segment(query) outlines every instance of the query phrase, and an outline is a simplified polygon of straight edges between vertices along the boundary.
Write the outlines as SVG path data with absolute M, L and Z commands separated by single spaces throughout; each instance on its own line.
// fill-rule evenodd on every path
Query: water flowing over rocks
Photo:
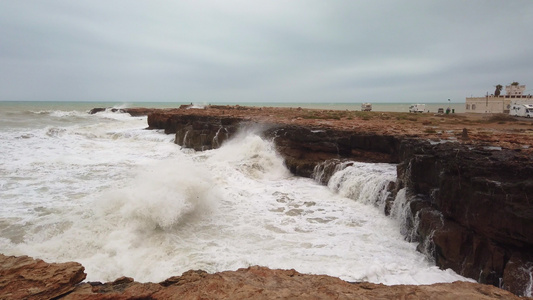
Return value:
M 85 277 L 82 266 L 76 263 L 52 264 L 26 257 L 17 257 L 0 255 L 0 299 L 407 299 L 521 299 L 511 293 L 492 286 L 465 282 L 444 283 L 429 285 L 404 285 L 390 286 L 368 283 L 350 283 L 331 276 L 302 274 L 292 270 L 273 270 L 263 267 L 254 266 L 244 269 L 209 274 L 203 271 L 188 271 L 179 276 L 172 277 L 160 283 L 140 283 L 131 278 L 122 277 L 108 283 L 92 282 L 80 283 Z
M 531 126 L 526 123 L 505 124 L 509 119 L 496 118 L 494 122 L 473 117 L 416 116 L 388 113 L 358 115 L 350 112 L 318 111 L 297 109 L 251 108 L 236 106 L 213 106 L 200 109 L 149 110 L 140 108 L 123 110 L 133 115 L 147 114 L 149 129 L 164 129 L 166 134 L 175 134 L 175 143 L 187 148 L 202 150 L 218 148 L 242 126 L 262 127 L 263 136 L 274 140 L 278 151 L 293 174 L 308 177 L 319 174 L 319 180 L 325 184 L 339 164 L 345 161 L 378 162 L 397 163 L 397 183 L 389 188 L 392 192 L 385 213 L 389 212 L 394 196 L 401 190 L 405 190 L 410 213 L 406 220 L 406 238 L 419 242 L 419 250 L 429 255 L 440 268 L 450 268 L 460 274 L 480 282 L 502 287 L 518 295 L 531 295 L 533 263 L 533 163 L 532 153 L 533 137 Z

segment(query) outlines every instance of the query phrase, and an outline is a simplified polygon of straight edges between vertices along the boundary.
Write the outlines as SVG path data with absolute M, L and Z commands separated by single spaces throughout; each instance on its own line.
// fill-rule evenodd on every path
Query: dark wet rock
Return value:
M 156 112 L 163 111 L 162 109 L 142 108 L 116 108 L 111 107 L 107 108 L 94 108 L 89 111 L 89 114 L 95 114 L 100 112 L 109 111 L 115 113 L 127 113 L 131 115 L 132 116 L 146 116 L 152 113 Z
M 519 252 L 514 253 L 510 258 L 505 267 L 503 278 L 503 285 L 504 289 L 508 290 L 518 295 L 524 295 L 528 292 L 531 293 L 532 286 L 533 262 L 533 251 L 529 251 L 529 253 Z
M 533 245 L 533 207 L 530 200 L 533 189 L 533 163 L 532 158 L 511 150 L 503 150 L 495 151 L 469 147 L 455 143 L 432 145 L 422 141 L 404 140 L 400 154 L 403 159 L 398 168 L 399 186 L 406 186 L 411 202 L 412 214 L 418 217 L 418 226 L 415 230 L 420 244 L 430 245 L 433 249 L 432 255 L 441 268 L 451 268 L 460 274 L 477 280 L 481 282 L 505 287 L 520 295 L 523 288 L 524 274 L 516 271 L 519 265 L 525 268 L 533 263 L 527 254 L 532 253 Z M 522 258 L 510 261 L 511 256 Z M 511 267 L 515 271 L 507 271 Z
M 273 126 L 268 130 L 264 134 L 274 140 L 278 151 L 284 158 L 287 166 L 293 174 L 306 177 L 311 177 L 314 169 L 317 165 L 325 161 L 337 159 L 349 159 L 364 162 L 397 162 L 398 157 L 397 151 L 399 140 L 392 136 L 384 136 L 375 134 L 371 134 L 315 128 L 287 125 L 281 125 L 279 126 Z
M 95 113 L 101 112 L 106 110 L 106 108 L 94 108 L 90 110 L 89 113 L 90 114 L 97 114 Z

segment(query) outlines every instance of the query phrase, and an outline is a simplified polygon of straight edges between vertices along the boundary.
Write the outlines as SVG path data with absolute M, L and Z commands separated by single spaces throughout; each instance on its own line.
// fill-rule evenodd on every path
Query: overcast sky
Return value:
M 61 0 L 1 0 L 0 5 L 0 100 L 121 101 L 169 101 L 204 103 L 227 102 L 442 102 L 464 102 L 467 96 L 494 93 L 494 85 L 516 81 L 527 85 L 526 93 L 533 94 L 533 0 L 437 0 L 401 1 L 319 0 L 219 1 Z

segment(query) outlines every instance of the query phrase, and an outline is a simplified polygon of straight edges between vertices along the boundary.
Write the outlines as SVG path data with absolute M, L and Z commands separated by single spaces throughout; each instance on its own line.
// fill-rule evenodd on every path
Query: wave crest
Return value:
M 137 227 L 148 229 L 160 228 L 166 230 L 178 225 L 188 217 L 206 212 L 215 202 L 218 194 L 214 191 L 215 185 L 207 171 L 199 166 L 184 160 L 179 161 L 169 159 L 140 172 L 135 179 L 124 187 L 110 192 L 102 197 L 99 204 L 102 208 L 103 213 L 121 223 L 126 224 L 132 224 Z

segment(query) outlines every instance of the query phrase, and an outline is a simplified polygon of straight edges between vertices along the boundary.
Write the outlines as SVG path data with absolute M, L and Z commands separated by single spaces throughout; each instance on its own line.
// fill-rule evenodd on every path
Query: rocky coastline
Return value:
M 117 110 L 135 116 L 148 115 L 148 129 L 157 129 L 175 135 L 175 144 L 200 151 L 219 147 L 243 127 L 250 128 L 273 140 L 290 171 L 297 176 L 313 177 L 325 184 L 338 164 L 345 161 L 382 162 L 397 164 L 397 182 L 389 187 L 391 206 L 399 192 L 404 191 L 407 199 L 405 206 L 410 212 L 404 233 L 406 238 L 419 244 L 419 250 L 432 258 L 440 268 L 452 268 L 457 273 L 476 280 L 480 284 L 461 282 L 423 286 L 388 286 L 365 283 L 348 283 L 334 277 L 301 274 L 293 270 L 271 270 L 259 267 L 210 274 L 200 271 L 190 271 L 160 283 L 138 283 L 130 278 L 120 278 L 111 283 L 79 283 L 84 280 L 83 267 L 77 263 L 51 264 L 25 257 L 9 257 L 0 255 L 0 299 L 24 298 L 31 299 L 53 298 L 62 299 L 166 299 L 173 298 L 188 299 L 257 298 L 342 299 L 346 298 L 375 299 L 381 298 L 444 299 L 512 299 L 531 294 L 533 267 L 533 179 L 533 122 L 497 115 L 491 116 L 455 114 L 449 115 L 339 111 L 284 108 L 230 106 L 210 106 L 200 110 L 185 106 L 178 109 L 132 108 Z M 106 108 L 97 108 L 90 113 L 98 113 Z
M 391 187 L 390 203 L 396 195 L 402 189 L 406 190 L 407 201 L 406 205 L 411 212 L 405 231 L 406 238 L 419 243 L 419 250 L 431 257 L 439 267 L 452 269 L 458 273 L 482 283 L 501 287 L 518 295 L 531 293 L 533 262 L 533 206 L 531 200 L 533 188 L 533 123 L 522 122 L 504 115 L 485 117 L 479 116 L 352 112 L 309 110 L 294 108 L 257 108 L 234 106 L 216 106 L 203 109 L 182 109 L 171 111 L 153 111 L 148 114 L 148 128 L 163 129 L 168 134 L 175 134 L 175 143 L 199 151 L 218 147 L 242 127 L 257 127 L 266 138 L 273 139 L 287 166 L 293 174 L 312 178 L 320 168 L 321 182 L 326 183 L 338 164 L 346 160 L 397 163 L 397 183 Z
M 272 270 L 264 267 L 254 266 L 248 268 L 211 274 L 198 270 L 187 271 L 180 276 L 171 277 L 160 283 L 139 283 L 128 277 L 122 277 L 108 283 L 92 282 L 82 282 L 85 278 L 84 267 L 77 263 L 48 263 L 25 256 L 19 257 L 0 255 L 0 299 L 158 299 L 451 299 L 523 299 L 507 291 L 488 285 L 466 282 L 443 283 L 430 285 L 408 285 L 386 286 L 381 284 L 363 283 L 350 283 L 331 276 L 301 274 L 294 270 Z

